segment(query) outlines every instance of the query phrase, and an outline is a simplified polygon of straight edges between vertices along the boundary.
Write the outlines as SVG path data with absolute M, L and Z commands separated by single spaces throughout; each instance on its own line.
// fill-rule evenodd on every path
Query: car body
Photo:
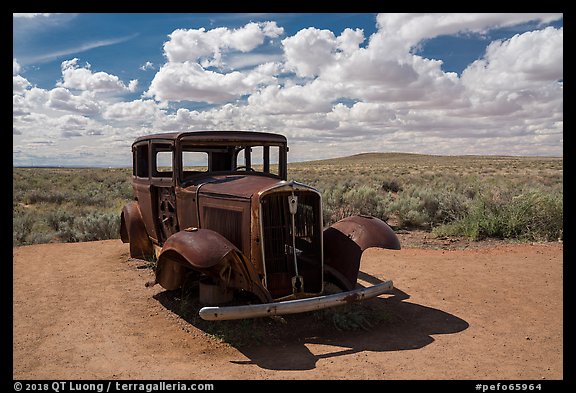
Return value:
M 377 296 L 392 289 L 392 282 L 387 280 L 369 288 L 356 288 L 362 251 L 371 246 L 399 250 L 400 244 L 393 230 L 384 222 L 376 218 L 364 216 L 350 216 L 324 229 L 321 192 L 304 184 L 287 180 L 287 139 L 281 134 L 241 131 L 198 131 L 153 134 L 137 138 L 132 145 L 134 201 L 125 205 L 121 214 L 121 240 L 130 245 L 130 255 L 135 258 L 157 258 L 154 282 L 169 290 L 178 289 L 189 277 L 200 282 L 200 301 L 207 306 L 199 311 L 201 318 L 214 320 L 246 318 L 308 311 Z M 226 306 L 240 292 L 251 294 L 256 304 Z M 325 295 L 326 282 L 333 282 L 342 292 Z

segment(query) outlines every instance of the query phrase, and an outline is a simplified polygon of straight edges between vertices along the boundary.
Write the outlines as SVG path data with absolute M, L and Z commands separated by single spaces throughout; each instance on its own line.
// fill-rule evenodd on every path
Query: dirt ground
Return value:
M 404 248 L 400 251 L 369 249 L 362 257 L 360 284 L 368 285 L 384 278 L 393 279 L 395 288 L 393 292 L 365 302 L 361 306 L 386 316 L 364 330 L 340 330 L 310 314 L 235 323 L 255 332 L 265 326 L 263 338 L 257 342 L 240 343 L 214 334 L 216 322 L 200 321 L 177 308 L 178 293 L 164 291 L 159 285 L 147 289 L 144 285 L 154 274 L 144 261 L 129 258 L 129 248 L 119 240 L 26 246 L 13 248 L 13 379 L 193 379 L 197 380 L 332 379 L 469 379 L 526 380 L 563 379 L 563 243 L 511 244 L 499 242 L 472 243 L 445 239 L 429 239 L 409 233 L 399 234 Z

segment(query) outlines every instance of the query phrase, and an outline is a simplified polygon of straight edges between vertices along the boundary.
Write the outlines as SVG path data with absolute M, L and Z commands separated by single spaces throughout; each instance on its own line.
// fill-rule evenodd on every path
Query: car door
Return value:
M 169 236 L 179 231 L 179 226 L 176 211 L 175 178 L 173 163 L 174 147 L 174 140 L 152 140 L 150 148 L 151 157 L 150 161 L 151 165 L 150 187 L 151 205 L 154 216 L 155 226 L 155 233 L 159 244 L 163 244 Z

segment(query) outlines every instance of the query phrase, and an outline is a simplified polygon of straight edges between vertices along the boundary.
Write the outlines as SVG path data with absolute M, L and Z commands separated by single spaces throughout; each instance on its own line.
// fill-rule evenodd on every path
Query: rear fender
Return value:
M 206 229 L 189 228 L 174 234 L 167 239 L 158 258 L 156 272 L 156 282 L 166 289 L 171 290 L 181 287 L 189 271 L 193 270 L 211 277 L 217 281 L 224 289 L 228 288 L 241 289 L 252 293 L 265 303 L 272 300 L 270 294 L 262 284 L 259 277 L 248 260 L 238 248 L 217 232 Z
M 384 221 L 370 216 L 351 216 L 341 220 L 324 230 L 324 267 L 327 278 L 343 289 L 349 291 L 355 289 L 362 254 L 367 248 L 375 247 L 400 250 L 400 243 L 395 233 Z
M 121 219 L 120 234 L 121 240 L 125 243 L 130 243 L 130 256 L 133 258 L 146 259 L 154 257 L 154 249 L 152 243 L 149 238 L 142 217 L 139 206 L 137 202 L 130 202 L 123 207 L 121 214 Z

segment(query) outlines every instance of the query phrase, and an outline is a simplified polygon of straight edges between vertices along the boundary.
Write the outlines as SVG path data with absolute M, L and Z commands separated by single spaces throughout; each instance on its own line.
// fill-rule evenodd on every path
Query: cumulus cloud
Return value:
M 103 114 L 104 119 L 116 121 L 129 121 L 133 124 L 135 122 L 139 124 L 150 124 L 160 115 L 161 111 L 154 101 L 150 100 L 135 100 L 130 102 L 120 102 L 107 106 Z
M 131 141 L 136 136 L 159 131 L 214 129 L 239 129 L 282 132 L 291 140 L 291 159 L 309 159 L 371 151 L 400 151 L 443 154 L 561 154 L 563 125 L 563 29 L 544 26 L 490 43 L 483 54 L 460 74 L 444 71 L 441 59 L 427 58 L 419 53 L 419 47 L 428 40 L 444 35 L 477 34 L 488 35 L 492 29 L 523 24 L 544 24 L 562 17 L 558 14 L 379 14 L 375 22 L 377 30 L 367 37 L 362 29 L 346 28 L 338 34 L 330 30 L 308 27 L 289 36 L 274 22 L 249 23 L 239 28 L 179 29 L 173 31 L 163 46 L 166 61 L 163 65 L 146 62 L 139 69 L 157 71 L 142 97 L 129 101 L 122 100 L 122 94 L 136 91 L 138 80 L 125 82 L 113 74 L 93 71 L 89 64 L 80 67 L 77 57 L 61 63 L 62 78 L 51 90 L 34 87 L 23 75 L 19 62 L 13 58 L 13 86 L 14 136 L 25 139 L 35 132 L 37 137 L 82 138 L 97 136 Z M 189 102 L 209 104 L 196 107 Z
M 248 87 L 244 81 L 243 75 L 239 72 L 234 72 L 226 74 L 216 72 L 204 69 L 200 64 L 187 61 L 182 63 L 175 63 L 173 62 L 165 64 L 156 75 L 150 86 L 147 95 L 154 95 L 158 100 L 181 101 L 192 101 L 213 103 L 231 100 L 238 96 L 243 94 L 248 91 Z
M 138 68 L 143 71 L 151 70 L 155 69 L 155 67 L 153 63 L 149 61 L 146 61 L 143 65 Z
M 444 35 L 449 35 L 463 33 L 477 33 L 484 34 L 492 29 L 516 25 L 533 21 L 537 21 L 541 23 L 547 23 L 561 18 L 563 14 L 555 14 L 505 13 L 450 13 L 446 14 L 438 13 L 429 14 L 407 13 L 397 13 L 395 14 L 378 14 L 377 19 L 377 25 L 382 35 L 374 35 L 374 40 L 385 46 L 398 46 L 405 52 L 424 40 Z
M 56 85 L 71 89 L 82 90 L 87 90 L 99 92 L 134 92 L 137 86 L 137 80 L 131 80 L 127 86 L 116 76 L 103 72 L 92 72 L 88 63 L 83 67 L 78 67 L 78 57 L 71 60 L 63 61 L 61 65 L 62 79 Z
M 14 76 L 13 77 L 13 93 L 16 94 L 22 94 L 30 85 L 29 81 L 21 76 L 20 75 L 16 75 Z
M 319 75 L 322 70 L 358 51 L 359 46 L 364 40 L 363 30 L 359 29 L 353 30 L 349 28 L 345 29 L 340 36 L 336 37 L 332 31 L 313 28 L 306 28 L 298 32 L 293 36 L 286 38 L 282 41 L 286 61 L 285 65 L 287 69 L 295 71 L 298 76 L 307 77 L 314 77 Z
M 21 67 L 17 60 L 15 59 L 13 59 L 13 75 L 16 75 L 20 73 Z
M 251 22 L 238 29 L 218 28 L 207 30 L 203 28 L 197 29 L 178 29 L 169 35 L 169 40 L 164 45 L 164 53 L 168 62 L 162 66 L 155 76 L 145 96 L 154 98 L 161 101 L 190 101 L 214 103 L 223 103 L 231 101 L 251 92 L 258 86 L 274 82 L 278 67 L 271 62 L 263 64 L 245 63 L 256 67 L 241 72 L 237 71 L 227 72 L 222 60 L 222 53 L 232 51 L 249 52 L 264 43 L 265 38 L 275 38 L 283 33 L 283 28 L 277 26 L 276 22 L 265 22 L 257 23 Z M 233 60 L 236 66 L 239 61 Z
M 300 85 L 288 82 L 284 86 L 276 85 L 270 85 L 251 95 L 248 99 L 248 104 L 252 107 L 254 112 L 261 115 L 272 114 L 285 114 L 327 112 L 332 108 L 331 101 L 337 97 L 330 88 L 330 86 L 318 81 L 310 84 Z
M 13 94 L 23 94 L 27 88 L 31 86 L 28 80 L 20 75 L 21 67 L 17 60 L 13 58 Z
M 220 65 L 221 61 L 221 55 L 223 50 L 237 50 L 243 52 L 247 52 L 252 50 L 263 43 L 266 37 L 273 38 L 277 37 L 283 33 L 283 28 L 277 26 L 276 22 L 267 22 L 257 23 L 251 22 L 243 27 L 236 29 L 231 29 L 224 27 L 207 30 L 205 28 L 195 29 L 178 29 L 169 35 L 170 40 L 164 44 L 164 53 L 169 62 L 177 62 L 196 61 L 204 59 L 204 65 Z
M 248 82 L 245 73 L 212 71 L 201 66 L 221 65 L 220 49 L 226 44 L 205 45 L 209 40 L 198 40 L 184 62 L 168 62 L 156 76 L 148 92 L 156 98 L 175 101 L 231 102 L 223 107 L 216 107 L 199 112 L 183 110 L 164 119 L 172 126 L 186 126 L 188 120 L 209 127 L 232 125 L 232 128 L 283 129 L 296 138 L 322 133 L 333 141 L 342 138 L 360 140 L 386 135 L 386 140 L 399 146 L 410 145 L 409 140 L 437 141 L 447 137 L 453 143 L 461 143 L 469 138 L 516 138 L 520 135 L 539 135 L 545 128 L 548 136 L 562 132 L 562 87 L 556 83 L 562 76 L 562 29 L 547 28 L 518 35 L 507 40 L 496 41 L 489 45 L 484 56 L 469 66 L 460 77 L 455 73 L 442 71 L 442 60 L 425 58 L 415 53 L 415 49 L 427 39 L 449 34 L 486 34 L 492 29 L 536 20 L 545 23 L 559 18 L 559 14 L 382 14 L 377 17 L 377 31 L 366 39 L 361 29 L 346 29 L 338 36 L 331 31 L 312 27 L 304 29 L 282 40 L 283 62 L 274 62 L 260 83 Z M 247 97 L 245 103 L 234 103 L 234 99 L 243 95 Z M 168 59 L 185 59 L 172 51 Z M 419 148 L 430 149 L 436 144 L 423 143 Z M 172 44 L 185 47 L 178 38 Z M 208 32 L 194 31 L 199 38 Z M 540 116 L 549 118 L 543 125 Z
M 272 65 L 264 64 L 249 72 L 238 72 L 222 73 L 205 69 L 200 64 L 189 61 L 183 62 L 170 62 L 164 65 L 154 77 L 146 96 L 153 96 L 158 100 L 181 101 L 192 101 L 214 103 L 218 103 L 230 101 L 250 92 L 255 87 L 263 83 L 269 83 L 275 80 L 273 73 L 276 68 Z
M 321 67 L 326 66 L 328 61 L 333 60 L 333 53 L 336 47 L 336 38 L 332 32 L 328 30 L 321 30 L 314 28 L 308 28 L 299 31 L 294 36 L 286 38 L 282 42 L 286 59 L 286 67 L 291 70 L 294 70 L 298 76 L 311 77 L 317 76 L 320 72 Z
M 494 41 L 489 45 L 483 58 L 472 63 L 462 74 L 462 80 L 465 85 L 475 89 L 501 91 L 506 90 L 522 90 L 540 86 L 542 82 L 555 82 L 563 79 L 563 28 L 557 29 L 548 27 L 542 30 L 523 33 L 515 35 L 511 39 Z
M 100 105 L 91 94 L 87 92 L 83 92 L 79 95 L 72 94 L 69 90 L 62 87 L 58 87 L 48 92 L 48 99 L 45 105 L 49 108 L 63 111 L 74 112 L 86 115 L 94 115 L 100 112 Z

